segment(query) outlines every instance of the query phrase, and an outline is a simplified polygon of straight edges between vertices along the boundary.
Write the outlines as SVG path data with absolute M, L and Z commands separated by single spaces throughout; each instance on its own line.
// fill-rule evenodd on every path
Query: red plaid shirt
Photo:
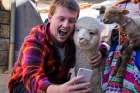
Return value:
M 57 48 L 54 46 L 50 33 L 49 27 L 50 27 L 48 23 L 47 23 L 35 27 L 31 30 L 30 35 L 26 37 L 22 46 L 19 52 L 19 55 L 17 61 L 14 65 L 12 72 L 12 75 L 8 84 L 9 91 L 11 91 L 11 90 L 15 84 L 22 82 L 23 82 L 26 87 L 30 93 L 46 93 L 46 90 L 49 85 L 53 83 L 56 84 L 60 84 L 64 83 L 69 80 L 69 72 L 70 68 L 74 66 L 75 60 L 75 48 L 74 41 L 70 38 L 66 41 L 65 56 L 66 54 L 63 64 L 61 64 L 60 59 Z

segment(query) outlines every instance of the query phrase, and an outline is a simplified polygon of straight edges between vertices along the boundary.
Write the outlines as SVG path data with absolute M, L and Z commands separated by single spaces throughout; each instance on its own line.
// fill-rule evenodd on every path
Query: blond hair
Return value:
M 53 15 L 54 15 L 54 14 L 55 9 L 59 6 L 62 6 L 68 8 L 70 10 L 78 12 L 77 18 L 78 18 L 80 10 L 79 3 L 78 5 L 77 1 L 73 0 L 52 0 L 52 2 L 50 4 L 50 14 Z

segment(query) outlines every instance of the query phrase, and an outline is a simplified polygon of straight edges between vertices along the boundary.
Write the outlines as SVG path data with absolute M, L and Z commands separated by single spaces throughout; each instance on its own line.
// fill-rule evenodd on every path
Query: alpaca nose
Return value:
M 103 19 L 103 22 L 105 22 L 105 19 Z
M 85 40 L 84 38 L 79 38 L 79 43 L 82 44 L 86 41 Z
M 107 23 L 109 21 L 107 19 L 103 19 L 103 23 Z
M 83 40 L 85 38 L 80 38 L 80 40 Z

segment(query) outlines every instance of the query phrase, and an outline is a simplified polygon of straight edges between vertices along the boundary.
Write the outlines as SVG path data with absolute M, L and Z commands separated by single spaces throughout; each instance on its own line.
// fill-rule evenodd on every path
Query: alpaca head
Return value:
M 111 6 L 106 9 L 103 21 L 105 24 L 119 23 L 117 22 L 121 20 L 121 16 L 126 15 L 130 12 L 127 10 L 122 10 L 118 8 L 115 6 Z
M 83 17 L 79 19 L 78 20 L 75 26 L 76 26 L 74 36 L 74 41 L 77 47 L 79 47 L 81 49 L 88 49 L 95 48 L 99 46 L 100 39 L 101 37 L 100 38 L 100 34 L 102 30 L 103 28 L 104 30 L 104 25 L 98 20 L 94 18 L 90 17 Z

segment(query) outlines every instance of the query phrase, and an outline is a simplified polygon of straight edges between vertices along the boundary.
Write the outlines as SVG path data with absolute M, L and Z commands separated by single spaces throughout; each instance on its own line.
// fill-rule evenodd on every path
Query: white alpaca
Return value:
M 120 51 L 120 54 L 114 69 L 112 73 L 110 74 L 117 77 L 123 77 L 125 73 L 127 64 L 128 63 L 132 53 L 136 48 L 140 48 L 140 17 L 131 17 L 125 16 L 130 12 L 127 10 L 121 10 L 115 6 L 111 6 L 106 9 L 103 21 L 105 24 L 109 24 L 116 23 L 120 26 L 120 28 L 124 29 L 125 33 L 126 31 L 127 38 L 128 40 L 123 45 Z
M 92 93 L 101 93 L 102 89 L 101 88 L 101 71 L 100 67 L 94 67 L 90 65 L 92 64 L 90 64 L 92 56 L 96 55 L 98 52 L 99 47 L 100 43 L 100 40 L 101 36 L 100 38 L 101 31 L 104 27 L 104 25 L 98 20 L 94 18 L 88 17 L 83 17 L 79 19 L 76 24 L 76 27 L 74 35 L 74 41 L 76 45 L 76 62 L 75 71 L 77 75 L 77 72 L 80 67 L 87 68 L 93 70 L 93 74 L 91 79 L 91 83 L 92 83 L 91 87 L 93 91 Z

